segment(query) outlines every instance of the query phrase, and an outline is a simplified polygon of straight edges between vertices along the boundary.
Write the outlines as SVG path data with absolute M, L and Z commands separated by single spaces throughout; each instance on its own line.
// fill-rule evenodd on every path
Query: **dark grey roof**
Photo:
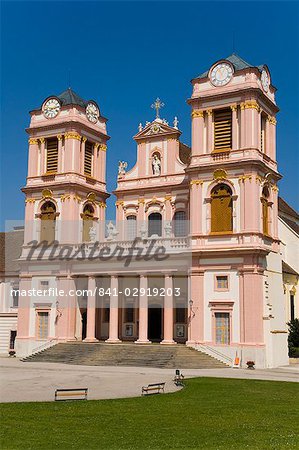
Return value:
M 63 92 L 59 95 L 57 96 L 61 101 L 63 106 L 64 105 L 78 105 L 84 108 L 87 106 L 88 102 L 83 99 L 70 88 L 69 88 Z
M 261 71 L 263 69 L 264 65 L 256 66 L 250 64 L 237 55 L 238 54 L 233 53 L 233 54 L 223 59 L 229 61 L 234 67 L 235 71 L 241 70 L 247 68 L 257 68 Z M 197 77 L 198 78 L 205 78 L 208 76 L 209 70 L 205 72 Z

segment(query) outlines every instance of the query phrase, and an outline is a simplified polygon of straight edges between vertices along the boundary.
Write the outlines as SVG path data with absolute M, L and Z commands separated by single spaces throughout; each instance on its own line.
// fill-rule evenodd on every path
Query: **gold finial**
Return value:
M 159 110 L 163 107 L 165 106 L 163 102 L 161 102 L 160 98 L 159 100 L 159 96 L 151 106 L 151 108 L 155 109 L 156 111 L 156 119 L 161 117 L 159 115 Z

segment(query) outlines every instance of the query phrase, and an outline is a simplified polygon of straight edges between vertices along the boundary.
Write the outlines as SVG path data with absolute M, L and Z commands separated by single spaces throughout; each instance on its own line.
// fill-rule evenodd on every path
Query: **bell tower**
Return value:
M 56 240 L 62 243 L 77 243 L 101 239 L 104 235 L 105 203 L 107 198 L 105 174 L 107 142 L 109 138 L 106 128 L 107 119 L 101 115 L 99 107 L 94 100 L 85 101 L 70 88 L 59 95 L 53 95 L 44 100 L 41 106 L 31 112 L 30 127 L 26 130 L 29 135 L 29 145 L 28 174 L 26 186 L 21 190 L 25 193 L 25 244 L 33 240 L 50 242 Z

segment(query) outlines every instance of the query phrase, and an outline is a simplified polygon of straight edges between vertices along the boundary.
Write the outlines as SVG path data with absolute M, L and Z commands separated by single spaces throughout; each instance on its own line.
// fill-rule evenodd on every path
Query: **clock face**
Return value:
M 96 123 L 98 120 L 99 115 L 99 111 L 95 104 L 91 103 L 89 103 L 86 108 L 86 115 L 89 121 L 93 123 Z
M 57 116 L 60 110 L 60 105 L 59 101 L 55 98 L 50 98 L 52 99 L 47 100 L 43 107 L 43 113 L 45 117 L 49 119 L 53 118 Z
M 231 79 L 233 74 L 233 70 L 230 64 L 224 63 L 219 63 L 213 68 L 211 73 L 210 75 L 210 79 L 213 85 L 216 86 L 223 86 L 227 84 Z
M 266 70 L 263 70 L 261 76 L 261 80 L 262 86 L 265 92 L 268 92 L 269 88 L 270 82 L 268 74 Z

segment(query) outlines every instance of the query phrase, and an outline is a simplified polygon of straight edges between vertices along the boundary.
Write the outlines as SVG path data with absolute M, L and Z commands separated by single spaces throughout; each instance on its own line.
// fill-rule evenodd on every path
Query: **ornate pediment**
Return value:
M 164 135 L 171 136 L 171 135 L 175 135 L 178 137 L 181 133 L 179 130 L 173 127 L 169 126 L 167 122 L 165 120 L 161 119 L 155 119 L 152 123 L 147 123 L 143 129 L 138 132 L 134 137 L 135 140 L 147 139 L 153 137 Z

